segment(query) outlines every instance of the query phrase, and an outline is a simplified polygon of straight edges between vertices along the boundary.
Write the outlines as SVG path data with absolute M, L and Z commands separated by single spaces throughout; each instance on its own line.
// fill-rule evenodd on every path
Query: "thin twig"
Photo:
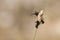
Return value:
M 36 28 L 33 40 L 36 40 L 37 30 Z

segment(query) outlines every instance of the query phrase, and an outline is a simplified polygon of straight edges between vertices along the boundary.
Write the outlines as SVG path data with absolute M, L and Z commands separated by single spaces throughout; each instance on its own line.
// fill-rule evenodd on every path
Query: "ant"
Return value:
M 39 18 L 38 19 L 36 22 L 36 26 L 35 26 L 38 30 L 38 27 L 41 23 L 44 24 L 44 21 L 42 16 L 44 15 L 43 12 L 43 10 L 39 11 L 41 12 L 37 12 L 37 11 L 33 14 L 35 15 Z

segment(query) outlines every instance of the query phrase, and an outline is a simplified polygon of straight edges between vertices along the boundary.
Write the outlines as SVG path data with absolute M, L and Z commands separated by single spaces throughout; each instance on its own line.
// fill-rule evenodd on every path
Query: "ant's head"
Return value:
M 34 15 L 38 16 L 39 12 L 35 11 Z

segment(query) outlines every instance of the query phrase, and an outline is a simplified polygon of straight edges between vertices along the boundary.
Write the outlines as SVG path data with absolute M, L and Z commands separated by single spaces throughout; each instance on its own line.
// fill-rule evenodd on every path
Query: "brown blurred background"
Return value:
M 31 14 L 34 14 L 31 12 L 34 12 L 32 11 L 36 9 L 36 11 L 40 11 L 42 8 L 44 11 L 44 17 L 43 15 L 45 23 L 46 24 L 41 24 L 38 29 L 36 37 L 36 40 L 60 40 L 60 0 L 0 0 L 0 40 L 33 40 L 33 39 L 35 32 L 36 28 L 35 30 L 35 22 L 37 19 L 37 17 Z M 33 9 L 34 7 L 35 9 Z

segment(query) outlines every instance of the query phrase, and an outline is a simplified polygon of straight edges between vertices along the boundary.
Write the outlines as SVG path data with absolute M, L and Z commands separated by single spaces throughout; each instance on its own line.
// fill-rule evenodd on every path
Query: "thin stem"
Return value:
M 36 28 L 33 40 L 36 40 L 37 30 Z

